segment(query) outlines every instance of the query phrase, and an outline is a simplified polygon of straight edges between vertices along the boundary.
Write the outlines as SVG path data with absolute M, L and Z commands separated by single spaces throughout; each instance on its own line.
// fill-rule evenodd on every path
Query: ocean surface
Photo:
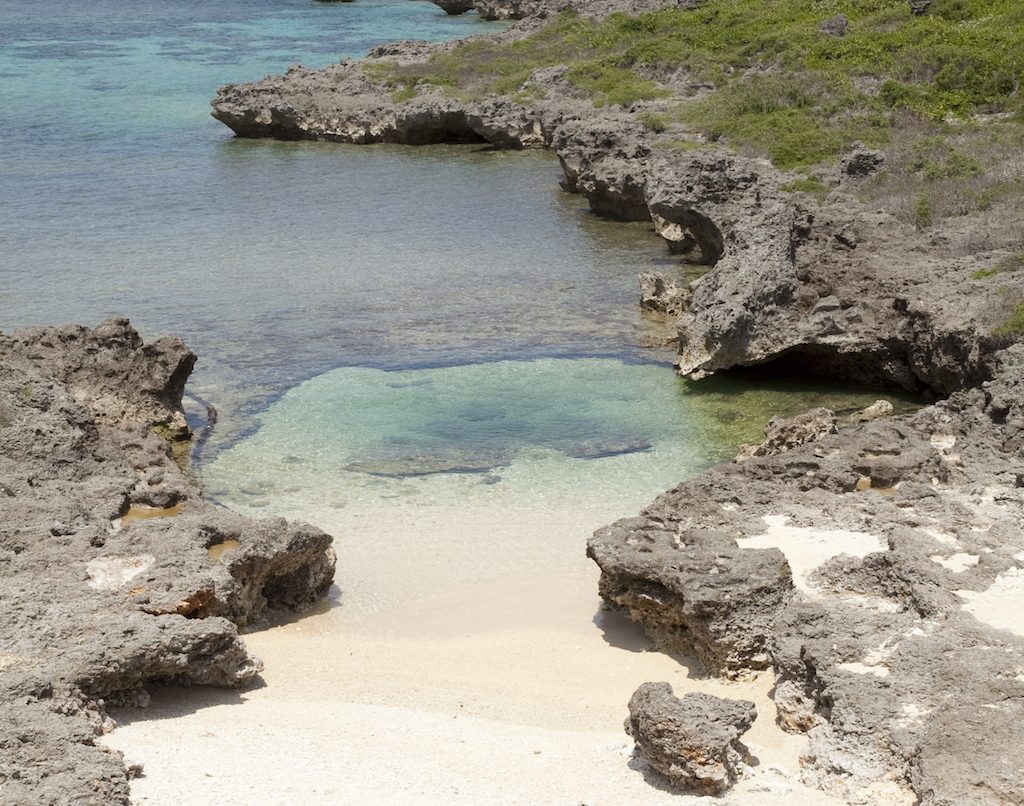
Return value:
M 640 315 L 636 273 L 653 267 L 683 273 L 647 225 L 604 222 L 558 188 L 559 166 L 550 154 L 493 152 L 475 147 L 368 147 L 238 140 L 209 116 L 209 101 L 221 83 L 256 79 L 299 62 L 316 68 L 396 38 L 445 39 L 501 29 L 472 15 L 449 17 L 431 3 L 390 0 L 327 4 L 306 0 L 227 0 L 207 2 L 0 0 L 0 329 L 70 322 L 95 324 L 110 316 L 128 316 L 144 335 L 180 334 L 201 357 L 188 393 L 217 407 L 221 418 L 198 458 L 198 471 L 212 494 L 230 505 L 262 512 L 301 512 L 305 503 L 330 506 L 471 502 L 478 505 L 620 499 L 629 507 L 734 452 L 738 442 L 756 439 L 766 419 L 826 402 L 846 407 L 871 403 L 874 394 L 725 379 L 694 386 L 672 375 L 669 352 L 641 346 L 664 337 L 665 325 Z

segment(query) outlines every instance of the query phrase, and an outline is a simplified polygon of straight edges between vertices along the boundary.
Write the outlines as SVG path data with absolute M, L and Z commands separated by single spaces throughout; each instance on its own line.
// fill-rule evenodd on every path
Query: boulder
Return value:
M 849 416 L 849 421 L 853 423 L 863 423 L 882 418 L 892 416 L 894 409 L 892 403 L 886 400 L 877 400 L 876 402 L 865 408 Z
M 770 663 L 765 642 L 777 613 L 789 602 L 794 590 L 790 569 L 783 554 L 776 549 L 741 549 L 725 534 L 706 530 L 674 531 L 641 518 L 625 519 L 598 531 L 588 543 L 587 555 L 601 567 L 599 591 L 607 606 L 624 611 L 643 626 L 646 633 L 662 649 L 693 654 L 711 671 L 728 676 L 752 669 L 766 669 Z
M 443 9 L 448 15 L 459 15 L 471 10 L 475 7 L 473 0 L 430 0 L 436 5 Z
M 640 304 L 641 308 L 677 317 L 684 309 L 690 293 L 687 289 L 679 288 L 668 274 L 658 272 L 646 272 L 638 275 L 641 292 Z
M 672 688 L 667 682 L 641 684 L 629 701 L 629 716 L 625 724 L 626 731 L 634 738 L 637 753 L 644 758 L 650 767 L 681 788 L 705 795 L 722 795 L 742 773 L 749 756 L 747 749 L 739 740 L 752 724 L 758 714 L 754 703 L 743 700 L 729 700 L 701 693 L 690 693 L 681 698 L 674 697 Z
M 240 686 L 253 679 L 263 666 L 240 641 L 238 629 L 258 621 L 268 609 L 302 610 L 324 596 L 333 578 L 335 561 L 330 536 L 313 527 L 277 519 L 255 520 L 235 514 L 204 499 L 192 476 L 181 468 L 189 433 L 179 403 L 195 356 L 176 338 L 144 342 L 126 320 L 111 320 L 96 328 L 37 328 L 0 336 L 0 596 L 0 801 L 23 803 L 129 803 L 128 772 L 119 756 L 95 744 L 95 735 L 111 728 L 103 704 L 144 702 L 146 685 L 158 683 Z
M 819 407 L 790 419 L 774 418 L 769 422 L 765 430 L 766 440 L 758 446 L 742 445 L 734 461 L 741 462 L 756 457 L 773 455 L 787 451 L 800 445 L 815 441 L 825 436 L 837 433 L 837 417 L 830 409 Z

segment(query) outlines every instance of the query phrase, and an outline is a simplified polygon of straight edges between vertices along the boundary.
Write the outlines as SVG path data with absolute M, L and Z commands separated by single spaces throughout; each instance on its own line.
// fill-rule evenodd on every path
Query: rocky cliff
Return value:
M 105 702 L 144 702 L 148 683 L 177 683 L 237 686 L 259 674 L 261 662 L 247 652 L 237 632 L 270 608 L 303 609 L 325 594 L 334 575 L 331 538 L 318 529 L 277 519 L 256 521 L 236 515 L 205 500 L 196 484 L 174 459 L 173 446 L 187 444 L 189 430 L 181 408 L 182 391 L 196 358 L 178 339 L 164 338 L 145 345 L 126 320 L 111 320 L 96 328 L 70 327 L 26 330 L 0 336 L 0 693 L 0 803 L 129 803 L 128 773 L 120 757 L 95 744 L 95 737 L 110 726 L 103 710 Z

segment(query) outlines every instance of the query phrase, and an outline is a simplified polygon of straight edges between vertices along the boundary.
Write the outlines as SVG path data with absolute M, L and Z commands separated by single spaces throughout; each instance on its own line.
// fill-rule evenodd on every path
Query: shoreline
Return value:
M 686 645 L 723 678 L 759 671 L 774 683 L 771 702 L 756 694 L 780 744 L 808 743 L 799 776 L 847 803 L 885 798 L 961 803 L 982 791 L 994 804 L 1024 797 L 1019 724 L 1024 716 L 1024 644 L 1015 624 L 991 615 L 1019 604 L 1024 512 L 1024 348 L 992 318 L 1012 302 L 981 274 L 1007 255 L 1008 244 L 962 256 L 949 248 L 949 239 L 970 236 L 970 223 L 954 222 L 952 235 L 932 236 L 854 202 L 865 154 L 859 149 L 827 176 L 833 199 L 788 196 L 780 187 L 792 175 L 716 146 L 671 157 L 654 153 L 653 138 L 618 113 L 546 127 L 520 111 L 508 122 L 501 101 L 476 109 L 444 107 L 456 128 L 431 131 L 432 118 L 413 137 L 463 136 L 481 126 L 503 143 L 551 141 L 562 160 L 567 188 L 585 194 L 594 210 L 624 217 L 646 214 L 673 248 L 717 255 L 718 263 L 685 291 L 678 366 L 693 378 L 751 363 L 925 389 L 943 399 L 920 412 L 808 437 L 790 422 L 782 446 L 743 464 L 717 466 L 660 496 L 639 515 L 602 528 L 589 544 L 593 565 L 569 586 L 561 576 L 533 591 L 537 611 L 519 631 L 489 632 L 487 626 L 520 607 L 522 583 L 495 594 L 494 555 L 481 555 L 482 579 L 434 600 L 412 602 L 427 625 L 488 611 L 474 604 L 493 595 L 496 611 L 442 643 L 421 641 L 396 605 L 411 583 L 396 573 L 386 614 L 341 608 L 251 638 L 280 669 L 279 684 L 245 694 L 259 728 L 287 748 L 295 712 L 318 725 L 291 755 L 290 786 L 301 786 L 305 747 L 326 745 L 340 756 L 371 737 L 376 758 L 347 772 L 398 785 L 405 758 L 378 763 L 389 751 L 388 719 L 397 712 L 379 702 L 339 703 L 331 691 L 302 708 L 326 664 L 307 632 L 338 617 L 367 618 L 363 629 L 343 633 L 362 642 L 365 697 L 390 673 L 424 776 L 437 766 L 438 726 L 467 688 L 478 698 L 469 735 L 445 737 L 486 744 L 497 718 L 522 729 L 503 709 L 505 667 L 491 665 L 480 688 L 452 673 L 469 653 L 488 665 L 521 640 L 524 664 L 545 660 L 525 644 L 539 640 L 556 655 L 577 636 L 589 635 L 588 669 L 608 670 L 609 647 L 590 617 L 597 588 L 607 605 L 629 615 L 664 649 Z M 52 456 L 20 473 L 7 493 L 32 527 L 32 546 L 17 529 L 8 533 L 18 613 L 11 653 L 0 656 L 8 725 L 39 731 L 37 745 L 72 748 L 73 756 L 31 757 L 18 787 L 55 787 L 55 803 L 88 784 L 106 801 L 128 801 L 127 773 L 118 759 L 92 743 L 105 724 L 105 704 L 145 700 L 144 684 L 172 680 L 237 686 L 260 668 L 236 636 L 269 603 L 300 608 L 323 593 L 334 563 L 322 533 L 276 521 L 257 524 L 203 505 L 176 518 L 114 525 L 129 504 L 169 509 L 181 499 L 203 501 L 174 471 L 151 426 L 180 443 L 180 370 L 171 372 L 154 400 L 132 398 L 133 373 L 153 368 L 124 323 L 114 340 L 135 345 L 105 377 L 93 364 L 38 368 L 35 351 L 68 329 L 18 337 L 3 389 L 16 414 L 6 459 L 33 459 L 31 430 L 40 422 L 76 478 L 61 478 Z M 572 719 L 586 720 L 570 685 L 531 705 L 529 739 L 544 742 L 548 790 L 577 783 L 564 772 L 576 759 L 567 731 L 554 732 L 560 702 Z M 607 778 L 599 795 L 635 784 L 609 722 L 637 681 L 631 678 L 602 689 L 596 763 Z M 32 580 L 59 570 L 62 594 L 49 604 L 77 650 L 64 658 L 32 623 L 38 604 Z M 260 81 L 254 92 L 308 93 L 326 78 L 348 80 L 350 64 Z M 424 681 L 402 666 L 411 656 L 433 669 L 447 698 L 429 715 L 407 707 L 423 696 Z M 197 746 L 183 739 L 186 754 L 137 786 L 181 785 L 181 764 L 194 763 Z M 274 754 L 240 768 L 231 737 L 214 735 L 230 751 L 217 762 L 247 775 L 274 769 Z M 767 797 L 793 799 L 794 781 L 759 781 L 756 776 L 740 780 L 734 794 L 764 783 Z M 222 563 L 207 552 L 250 528 L 258 537 Z M 550 634 L 536 627 L 561 596 L 572 626 Z M 40 473 L 61 495 L 58 513 L 35 511 Z M 137 725 L 156 751 L 169 744 L 169 719 Z M 444 557 L 419 563 L 436 586 L 446 582 Z M 817 551 L 820 542 L 856 540 L 854 556 Z M 653 664 L 642 675 L 662 673 L 670 654 L 631 653 Z M 794 541 L 813 558 L 801 567 L 785 551 Z M 356 124 L 373 126 L 377 108 L 356 110 Z M 335 748 L 333 730 L 349 718 L 353 728 Z M 507 568 L 528 575 L 530 562 L 513 556 Z M 222 714 L 211 708 L 194 713 L 199 725 Z M 288 558 L 297 545 L 305 552 L 299 569 Z M 480 786 L 507 786 L 507 771 Z M 253 730 L 241 708 L 236 731 Z M 241 701 L 200 694 L 192 702 Z M 526 775 L 533 750 L 512 773 Z M 715 680 L 714 685 L 735 693 L 738 684 Z M 109 464 L 99 473 L 90 450 Z M 1006 269 L 1010 290 L 1020 275 Z
M 637 626 L 615 613 L 601 611 L 596 589 L 597 570 L 581 551 L 586 535 L 606 519 L 607 512 L 491 513 L 448 511 L 431 518 L 407 517 L 360 534 L 337 523 L 320 524 L 345 536 L 339 545 L 341 600 L 322 612 L 243 636 L 250 649 L 264 660 L 266 687 L 241 694 L 247 708 L 240 710 L 205 692 L 161 691 L 148 712 L 113 712 L 114 719 L 128 723 L 103 739 L 147 770 L 132 786 L 140 802 L 174 803 L 175 793 L 203 785 L 218 803 L 244 803 L 248 792 L 288 793 L 307 802 L 467 803 L 498 799 L 512 803 L 690 802 L 686 795 L 651 789 L 636 761 L 630 761 L 632 743 L 622 728 L 625 701 L 638 684 L 652 678 L 670 680 L 678 693 L 695 690 L 756 699 L 761 715 L 747 738 L 761 771 L 745 780 L 734 793 L 743 803 L 776 804 L 795 796 L 808 803 L 839 803 L 794 781 L 802 740 L 775 727 L 768 692 L 770 675 L 743 684 L 704 678 L 682 659 L 656 652 Z M 260 734 L 262 747 L 224 767 L 216 760 L 223 751 L 209 734 Z M 268 764 L 274 752 L 297 753 L 307 745 L 319 748 L 306 764 Z M 481 542 L 489 567 L 453 548 Z M 447 544 L 447 563 L 422 562 Z M 343 758 L 338 769 L 318 759 Z M 377 765 L 391 766 L 391 776 L 378 774 Z M 450 748 L 439 762 L 436 747 Z M 196 704 L 219 703 L 188 713 Z
M 776 677 L 773 699 L 781 726 L 810 738 L 800 771 L 804 780 L 851 803 L 876 802 L 880 780 L 925 803 L 1024 801 L 1023 763 L 1019 726 L 1024 710 L 1024 642 L 992 608 L 1024 605 L 1018 577 L 1024 551 L 1024 464 L 1024 287 L 1013 203 L 933 215 L 933 200 L 920 190 L 927 215 L 908 215 L 891 184 L 920 181 L 905 142 L 863 144 L 816 118 L 836 97 L 810 87 L 785 59 L 724 51 L 695 32 L 718 21 L 714 7 L 667 11 L 628 25 L 603 3 L 592 12 L 535 18 L 476 45 L 393 43 L 319 71 L 296 66 L 283 75 L 220 88 L 212 113 L 242 137 L 421 144 L 476 141 L 507 149 L 548 148 L 560 157 L 564 190 L 584 196 L 593 212 L 622 221 L 650 221 L 680 264 L 677 272 L 649 276 L 644 304 L 679 313 L 677 368 L 694 381 L 737 367 L 763 366 L 787 373 L 923 392 L 939 402 L 911 415 L 883 416 L 839 433 L 800 420 L 771 424 L 776 433 L 749 462 L 715 467 L 659 496 L 638 514 L 597 531 L 587 550 L 601 569 L 599 591 L 607 604 L 641 623 L 662 650 L 686 648 L 725 678 L 767 668 Z M 913 1 L 885 18 L 859 8 L 819 22 L 789 6 L 782 15 L 796 43 L 789 58 L 834 53 L 829 38 L 864 46 L 922 29 L 933 22 L 970 49 L 965 31 L 995 18 L 971 11 L 964 26 Z M 806 89 L 812 113 L 775 98 L 772 109 L 802 115 L 836 140 L 819 154 L 790 138 L 780 150 L 742 132 L 777 118 L 746 116 L 774 79 Z M 684 117 L 692 99 L 717 92 L 728 113 L 717 132 Z M 906 138 L 920 137 L 929 124 L 921 107 L 896 100 L 890 123 L 907 122 Z M 606 62 L 564 53 L 565 41 L 586 48 L 589 35 L 613 43 Z M 979 141 L 973 171 L 991 183 L 1004 166 Z M 881 66 L 879 71 L 910 98 L 936 88 Z M 764 11 L 748 9 L 731 25 L 775 24 Z M 963 113 L 983 128 L 991 123 L 980 100 Z M 687 266 L 707 268 L 684 288 L 676 285 Z M 877 90 L 860 99 L 863 112 L 886 100 Z M 701 57 L 726 76 L 700 76 Z M 678 52 L 677 38 L 698 51 L 696 60 Z M 963 145 L 935 133 L 951 155 Z

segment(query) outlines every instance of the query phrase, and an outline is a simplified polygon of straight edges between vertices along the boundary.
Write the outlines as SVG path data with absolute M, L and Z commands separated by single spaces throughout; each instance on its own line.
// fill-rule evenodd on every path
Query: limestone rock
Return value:
M 726 675 L 760 667 L 766 657 L 776 676 L 774 697 L 782 727 L 808 733 L 809 747 L 802 760 L 803 778 L 851 803 L 876 803 L 880 784 L 926 803 L 1003 803 L 1024 801 L 1024 780 L 1008 771 L 1022 768 L 1012 725 L 1024 700 L 1024 627 L 1005 609 L 975 606 L 1016 578 L 1024 546 L 1024 489 L 1019 471 L 1024 455 L 1024 344 L 1000 352 L 993 382 L 913 413 L 861 423 L 783 452 L 715 468 L 663 494 L 638 517 L 597 531 L 589 550 L 602 569 L 600 591 L 610 605 L 623 607 L 666 647 L 694 652 Z M 769 553 L 774 543 L 790 560 L 797 589 L 779 597 L 731 585 L 723 567 L 693 563 L 699 551 L 712 551 L 739 576 L 770 578 Z M 777 568 L 788 568 L 780 553 Z
M 482 19 L 489 20 L 519 20 L 529 17 L 545 18 L 573 5 L 567 0 L 512 0 L 474 0 L 473 4 Z
M 695 530 L 678 533 L 641 518 L 625 519 L 598 531 L 588 543 L 587 555 L 601 567 L 600 592 L 607 605 L 622 610 L 641 623 L 647 633 L 661 648 L 695 653 L 711 671 L 728 675 L 769 666 L 765 642 L 777 613 L 785 607 L 794 592 L 790 570 L 782 553 L 775 549 L 744 550 L 723 533 Z
M 637 752 L 645 758 L 650 766 L 678 786 L 701 794 L 720 795 L 734 783 L 741 773 L 749 754 L 739 739 L 750 727 L 757 715 L 755 705 L 750 701 L 724 699 L 701 693 L 690 693 L 681 698 L 676 698 L 669 683 L 645 683 L 631 696 L 626 729 L 636 742 Z
M 436 5 L 443 9 L 448 15 L 457 15 L 462 14 L 473 9 L 474 5 L 473 0 L 430 0 Z
M 6 365 L 41 374 L 64 385 L 75 399 L 85 403 L 100 421 L 109 426 L 128 426 L 141 422 L 148 426 L 162 428 L 167 435 L 176 439 L 187 439 L 190 434 L 180 407 L 186 381 L 197 358 L 178 338 L 163 338 L 146 345 L 126 319 L 112 319 L 91 330 L 80 326 L 24 329 L 8 336 L 0 335 L 0 353 Z
M 672 278 L 662 272 L 647 272 L 638 275 L 641 291 L 640 306 L 644 309 L 675 316 L 679 315 L 684 310 L 689 294 L 688 290 L 678 287 Z
M 863 423 L 882 418 L 892 416 L 894 409 L 893 404 L 886 400 L 879 400 L 864 409 L 854 413 L 849 418 L 850 422 L 855 423 Z
M 766 440 L 758 446 L 742 445 L 734 461 L 741 462 L 755 457 L 772 455 L 784 452 L 801 445 L 815 441 L 825 436 L 837 433 L 837 417 L 831 410 L 819 407 L 790 419 L 774 418 L 769 422 L 765 430 Z
M 103 702 L 135 702 L 146 685 L 157 682 L 237 686 L 259 674 L 261 661 L 249 655 L 238 636 L 238 628 L 255 622 L 268 608 L 303 609 L 325 594 L 335 573 L 331 538 L 316 528 L 279 519 L 256 521 L 227 511 L 209 502 L 173 458 L 167 438 L 182 439 L 181 393 L 195 357 L 178 339 L 160 339 L 145 345 L 126 320 L 113 320 L 95 328 L 41 328 L 0 335 L 0 571 L 0 800 L 19 803 L 128 802 L 127 772 L 118 756 L 95 745 L 94 736 L 109 726 L 103 715 Z
M 840 168 L 843 174 L 850 177 L 861 178 L 869 176 L 879 171 L 884 164 L 885 158 L 882 152 L 868 148 L 859 142 L 854 144 L 853 149 L 840 163 Z
M 585 196 L 593 212 L 622 221 L 650 221 L 646 195 L 651 150 L 636 126 L 614 117 L 607 117 L 597 121 L 566 121 L 554 131 L 551 145 L 559 157 L 564 176 L 562 185 L 567 191 Z

